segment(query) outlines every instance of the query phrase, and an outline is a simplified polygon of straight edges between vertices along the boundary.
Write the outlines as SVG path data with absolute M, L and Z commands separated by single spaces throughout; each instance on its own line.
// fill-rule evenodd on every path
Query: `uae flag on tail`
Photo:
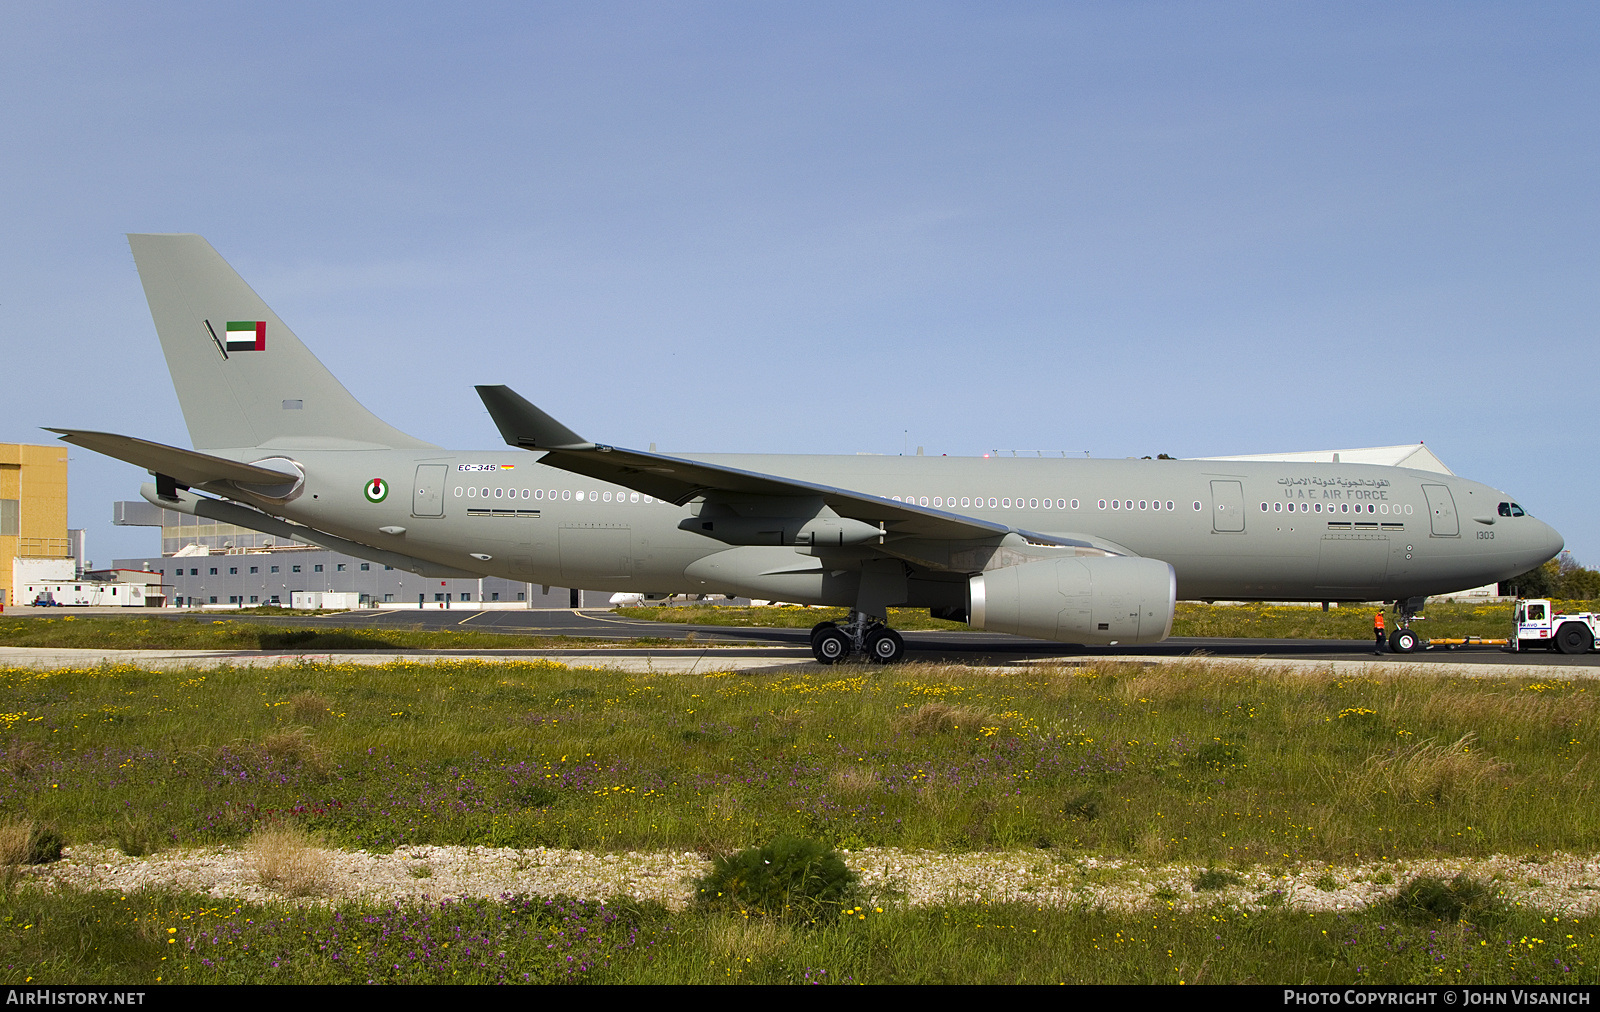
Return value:
M 266 344 L 266 321 L 231 321 L 226 324 L 226 350 L 230 352 L 239 351 L 264 351 Z

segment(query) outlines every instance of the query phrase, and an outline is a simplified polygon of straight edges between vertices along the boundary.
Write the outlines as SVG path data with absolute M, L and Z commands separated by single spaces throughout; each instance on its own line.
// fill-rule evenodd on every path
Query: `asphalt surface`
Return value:
M 468 630 L 487 633 L 584 637 L 592 639 L 690 639 L 700 644 L 740 644 L 728 649 L 740 656 L 793 659 L 798 653 L 809 657 L 809 629 L 799 629 L 690 625 L 633 620 L 600 610 L 525 610 L 481 611 L 422 609 L 414 610 L 368 610 L 319 615 L 271 616 L 240 614 L 236 620 L 303 627 Z M 1374 657 L 1371 641 L 1174 637 L 1159 644 L 1122 647 L 1082 647 L 985 632 L 902 630 L 907 649 L 906 660 L 974 664 L 1050 658 L 1185 656 L 1201 653 L 1223 658 L 1299 661 L 1340 660 L 1371 661 Z M 1438 648 L 1407 655 L 1384 653 L 1385 661 L 1405 662 L 1600 668 L 1600 652 L 1571 656 L 1543 650 L 1514 653 L 1499 647 Z M 234 617 L 224 613 L 204 612 L 206 619 L 227 621 Z M 160 617 L 195 617 L 195 613 L 168 613 Z M 648 652 L 648 647 L 635 647 L 627 652 Z

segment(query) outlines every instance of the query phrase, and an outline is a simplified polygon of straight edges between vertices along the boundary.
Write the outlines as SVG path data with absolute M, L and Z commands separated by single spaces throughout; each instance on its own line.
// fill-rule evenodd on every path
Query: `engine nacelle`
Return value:
M 1083 557 L 1039 561 L 988 571 L 969 579 L 969 627 L 1048 640 L 1093 645 L 1156 643 L 1170 635 L 1175 606 L 1176 578 L 1173 566 L 1157 560 L 1132 557 Z

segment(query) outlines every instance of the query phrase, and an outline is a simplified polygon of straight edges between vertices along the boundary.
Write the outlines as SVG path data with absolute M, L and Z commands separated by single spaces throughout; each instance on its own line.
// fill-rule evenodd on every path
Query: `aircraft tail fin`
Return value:
M 190 234 L 131 234 L 128 238 L 193 445 L 198 449 L 268 447 L 313 449 L 362 448 L 433 448 L 383 422 L 361 405 L 201 236 Z

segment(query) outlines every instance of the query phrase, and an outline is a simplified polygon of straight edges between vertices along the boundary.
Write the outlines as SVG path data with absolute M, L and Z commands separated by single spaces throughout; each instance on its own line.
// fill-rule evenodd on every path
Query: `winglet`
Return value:
M 479 385 L 475 388 L 507 444 L 519 448 L 534 450 L 593 450 L 597 445 L 585 440 L 505 385 Z

